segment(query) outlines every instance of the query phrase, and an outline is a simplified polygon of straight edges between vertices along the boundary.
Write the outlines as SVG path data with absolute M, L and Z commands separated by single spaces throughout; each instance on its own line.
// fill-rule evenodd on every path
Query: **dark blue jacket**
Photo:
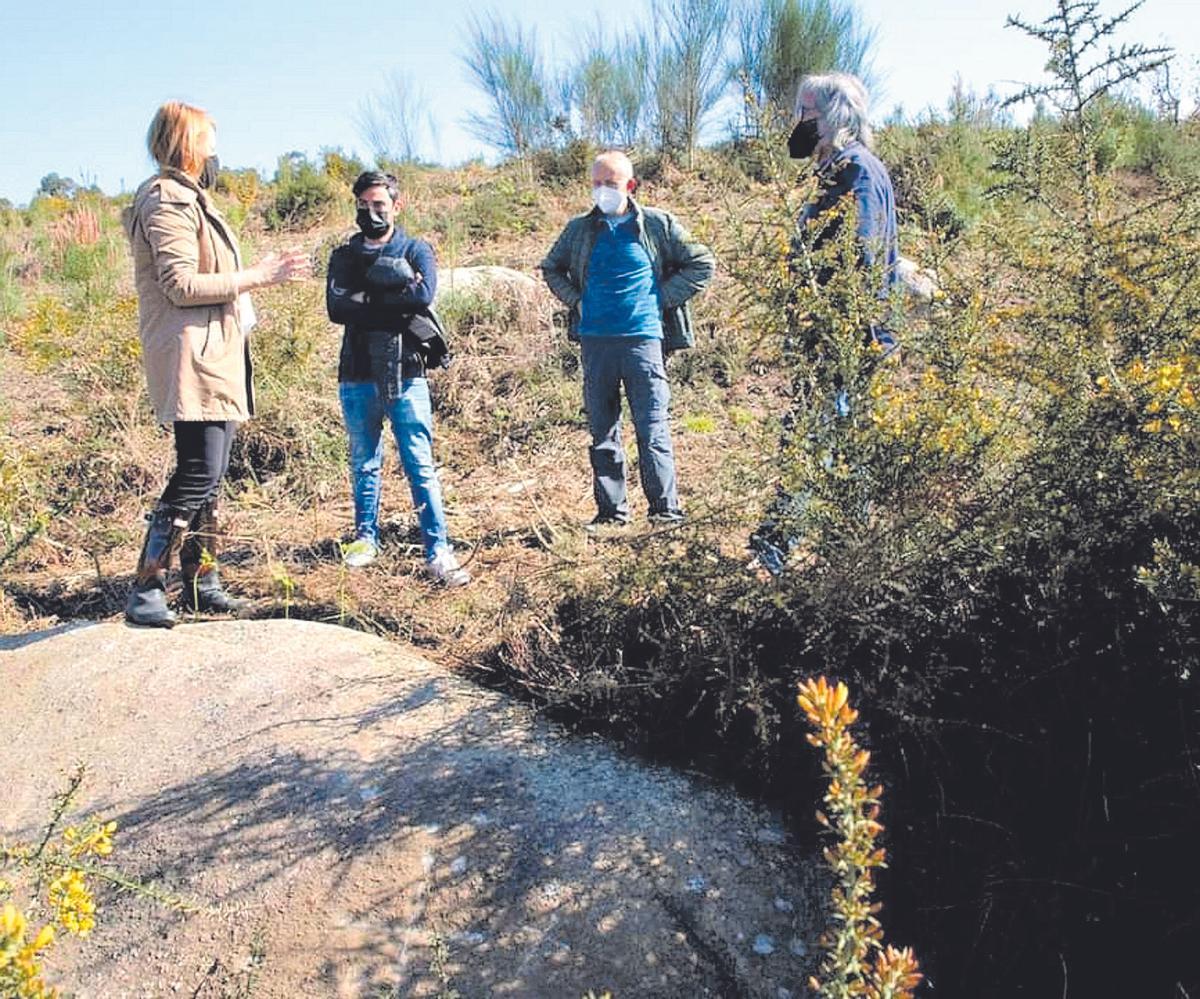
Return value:
M 841 229 L 842 217 L 836 213 L 824 220 L 820 219 L 848 195 L 854 199 L 859 263 L 865 267 L 881 266 L 882 272 L 881 297 L 886 297 L 897 280 L 896 267 L 899 257 L 894 193 L 890 177 L 883 163 L 861 143 L 854 141 L 817 170 L 821 188 L 817 198 L 804 207 L 799 218 L 799 224 L 808 246 L 814 250 L 835 239 Z M 833 276 L 833 266 L 825 266 L 817 275 L 818 283 L 824 284 Z
M 331 321 L 345 326 L 339 365 L 339 381 L 380 381 L 395 373 L 379 370 L 380 344 L 386 344 L 389 333 L 400 349 L 401 377 L 418 377 L 424 373 L 419 340 L 409 330 L 414 316 L 426 314 L 434 298 L 437 282 L 436 258 L 431 246 L 425 241 L 409 236 L 397 226 L 391 239 L 377 250 L 366 247 L 362 234 L 356 234 L 333 251 L 329 262 L 326 293 L 327 311 Z M 367 270 L 381 255 L 405 258 L 419 278 L 404 290 L 382 290 L 370 287 L 366 277 Z M 357 301 L 352 297 L 361 293 L 365 300 Z

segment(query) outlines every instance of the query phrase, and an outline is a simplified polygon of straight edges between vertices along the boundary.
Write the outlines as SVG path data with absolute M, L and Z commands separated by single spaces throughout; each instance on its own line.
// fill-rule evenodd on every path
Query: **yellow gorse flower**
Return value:
M 13 904 L 5 904 L 0 913 L 0 969 L 7 967 L 19 951 L 24 942 L 26 923 L 24 915 Z
M 880 905 L 872 900 L 875 870 L 886 865 L 886 852 L 875 844 L 884 827 L 878 821 L 882 786 L 869 787 L 863 778 L 871 755 L 857 744 L 850 730 L 859 714 L 849 703 L 849 691 L 844 683 L 830 684 L 824 676 L 802 683 L 796 700 L 813 730 L 806 739 L 825 753 L 822 768 L 829 781 L 824 801 L 828 811 L 817 811 L 818 822 L 837 837 L 822 853 L 836 881 L 830 893 L 833 922 L 821 941 L 827 952 L 818 977 L 810 978 L 809 989 L 825 999 L 854 995 L 886 999 L 910 999 L 922 976 L 912 951 L 883 946 L 883 929 L 877 917 Z
M 111 821 L 106 823 L 93 822 L 81 829 L 73 826 L 65 829 L 63 833 L 63 841 L 71 858 L 79 859 L 87 856 L 108 857 L 113 849 L 112 837 L 117 828 L 117 823 Z
M 53 926 L 44 925 L 32 941 L 26 941 L 27 921 L 23 913 L 8 902 L 0 911 L 0 995 L 17 999 L 50 999 L 58 994 L 47 986 L 41 977 L 39 953 L 53 944 L 55 935 Z
M 69 870 L 52 882 L 49 888 L 49 901 L 56 914 L 56 918 L 65 930 L 77 936 L 87 936 L 94 927 L 95 901 L 81 873 L 75 870 Z

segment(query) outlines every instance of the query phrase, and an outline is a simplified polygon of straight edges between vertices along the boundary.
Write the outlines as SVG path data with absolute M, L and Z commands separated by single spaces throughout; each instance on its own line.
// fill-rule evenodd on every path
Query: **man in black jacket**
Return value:
M 353 186 L 360 232 L 333 251 L 328 268 L 327 307 L 330 320 L 345 327 L 339 364 L 339 393 L 350 444 L 350 463 L 355 509 L 355 540 L 344 549 L 344 562 L 351 567 L 367 566 L 378 554 L 378 528 L 383 450 L 382 429 L 385 416 L 390 422 L 419 519 L 426 557 L 426 572 L 436 581 L 453 587 L 469 582 L 469 575 L 459 566 L 448 539 L 441 492 L 432 453 L 432 410 L 425 369 L 444 357 L 444 345 L 430 308 L 436 289 L 436 260 L 430 244 L 407 235 L 395 222 L 401 203 L 397 179 L 389 174 L 373 171 L 361 174 Z

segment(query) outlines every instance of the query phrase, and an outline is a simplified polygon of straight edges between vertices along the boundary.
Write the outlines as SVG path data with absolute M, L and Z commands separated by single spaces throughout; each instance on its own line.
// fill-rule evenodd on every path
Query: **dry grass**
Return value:
M 593 511 L 576 348 L 567 344 L 547 295 L 521 296 L 503 292 L 446 306 L 454 323 L 455 365 L 430 377 L 435 403 L 435 437 L 452 536 L 474 578 L 465 590 L 444 592 L 425 582 L 412 501 L 393 453 L 385 466 L 383 557 L 368 569 L 348 573 L 340 564 L 338 542 L 345 539 L 353 521 L 336 392 L 336 356 L 341 332 L 324 318 L 319 281 L 310 288 L 270 290 L 256 297 L 261 321 L 256 344 L 261 416 L 244 427 L 229 484 L 232 539 L 225 574 L 236 588 L 255 599 L 255 613 L 330 620 L 417 642 L 448 663 L 469 663 L 496 644 L 536 624 L 563 593 L 563 577 L 605 572 L 626 544 L 640 545 L 649 532 L 643 520 L 622 537 L 596 542 L 581 530 Z M 37 630 L 69 617 L 119 618 L 140 541 L 143 514 L 153 503 L 172 465 L 171 436 L 152 425 L 140 385 L 107 388 L 100 396 L 80 396 L 77 364 L 64 362 L 40 373 L 2 347 L 1 429 L 21 460 L 30 494 L 20 508 L 27 516 L 6 524 L 0 631 Z M 762 426 L 783 407 L 778 376 L 765 367 L 733 379 L 722 376 L 737 322 L 727 275 L 699 302 L 700 344 L 691 356 L 672 358 L 674 429 L 683 503 L 702 517 L 712 504 L 747 502 L 728 499 L 730 457 L 744 462 L 763 439 Z M 569 216 L 587 207 L 586 185 L 524 187 L 494 170 L 474 167 L 417 174 L 412 183 L 409 211 L 417 231 L 427 231 L 447 264 L 501 264 L 532 272 Z M 710 239 L 720 235 L 723 208 L 701 177 L 664 177 L 642 188 L 643 201 L 669 208 Z M 241 233 L 249 257 L 301 241 L 321 264 L 347 227 L 345 217 L 299 236 L 270 234 L 252 215 Z M 517 230 L 463 232 L 454 227 L 485 195 L 532 203 Z M 30 297 L 63 292 L 39 277 L 26 281 Z M 631 460 L 631 504 L 641 508 L 635 461 Z M 122 259 L 116 285 L 127 290 L 129 262 Z M 50 512 L 41 525 L 28 512 Z M 636 455 L 627 421 L 630 459 Z

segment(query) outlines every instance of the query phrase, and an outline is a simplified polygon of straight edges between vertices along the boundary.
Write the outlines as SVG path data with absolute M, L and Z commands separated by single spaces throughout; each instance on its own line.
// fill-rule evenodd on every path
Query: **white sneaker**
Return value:
M 456 587 L 466 585 L 470 580 L 470 575 L 466 570 L 460 567 L 452 549 L 446 548 L 439 551 L 432 560 L 426 563 L 425 571 L 431 579 L 447 587 Z
M 358 539 L 342 547 L 342 556 L 344 565 L 349 568 L 360 568 L 371 564 L 376 558 L 378 554 L 377 546 L 368 539 Z

